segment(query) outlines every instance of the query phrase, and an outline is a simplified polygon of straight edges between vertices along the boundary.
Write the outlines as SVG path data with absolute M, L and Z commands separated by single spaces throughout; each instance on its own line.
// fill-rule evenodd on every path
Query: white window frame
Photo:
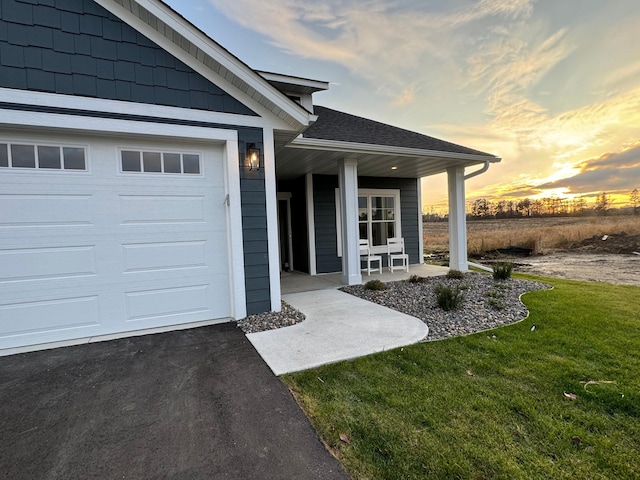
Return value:
M 132 175 L 157 176 L 165 177 L 168 176 L 174 176 L 188 178 L 196 178 L 204 176 L 204 172 L 203 151 L 183 150 L 177 151 L 160 149 L 135 147 L 125 147 L 117 146 L 118 160 L 117 171 L 118 175 L 123 175 L 127 176 Z M 159 172 L 145 172 L 142 159 L 145 152 L 152 153 L 157 153 L 161 155 L 161 159 L 164 154 L 175 154 L 180 155 L 181 165 L 183 161 L 183 155 L 197 155 L 199 164 L 199 174 L 180 172 L 164 172 L 164 161 L 161 163 L 163 171 Z M 124 151 L 130 151 L 140 153 L 140 171 L 127 171 L 123 170 L 122 155 Z
M 394 197 L 394 213 L 395 237 L 402 237 L 401 224 L 401 214 L 400 189 L 371 189 L 363 188 L 358 190 L 358 197 L 365 196 L 369 197 L 374 196 L 379 196 Z M 338 257 L 342 257 L 342 238 L 341 215 L 341 211 L 340 192 L 338 187 L 335 191 L 336 219 L 337 247 Z M 384 244 L 383 246 L 371 246 L 370 252 L 373 254 L 380 254 L 387 253 L 387 248 Z M 369 225 L 371 222 L 371 215 L 369 211 L 368 220 Z M 370 202 L 368 204 L 370 209 Z
M 7 151 L 10 165 L 6 167 L 0 167 L 0 172 L 5 173 L 22 175 L 26 174 L 49 175 L 47 174 L 60 175 L 82 175 L 91 174 L 90 153 L 88 144 L 76 144 L 56 142 L 44 142 L 29 140 L 9 139 L 4 137 L 0 139 L 0 144 L 7 144 Z M 22 145 L 33 146 L 36 163 L 34 167 L 16 167 L 11 164 L 11 145 Z M 60 168 L 42 168 L 39 164 L 39 156 L 38 147 L 52 147 L 60 149 L 60 155 L 61 164 Z M 70 169 L 64 168 L 63 148 L 75 148 L 82 149 L 84 154 L 85 169 Z

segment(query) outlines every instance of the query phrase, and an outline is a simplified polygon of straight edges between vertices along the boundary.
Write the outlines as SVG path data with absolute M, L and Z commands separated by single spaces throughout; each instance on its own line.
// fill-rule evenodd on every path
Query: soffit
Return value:
M 386 153 L 355 153 L 351 151 L 341 151 L 315 150 L 307 148 L 300 148 L 290 145 L 279 148 L 276 154 L 276 177 L 283 180 L 296 178 L 309 173 L 315 174 L 338 175 L 338 161 L 345 158 L 354 159 L 358 162 L 358 176 L 406 178 L 420 178 L 445 172 L 447 168 L 456 167 L 468 167 L 476 165 L 483 165 L 483 161 L 477 160 L 437 156 L 433 154 L 415 155 L 397 155 Z M 398 167 L 392 170 L 392 166 Z

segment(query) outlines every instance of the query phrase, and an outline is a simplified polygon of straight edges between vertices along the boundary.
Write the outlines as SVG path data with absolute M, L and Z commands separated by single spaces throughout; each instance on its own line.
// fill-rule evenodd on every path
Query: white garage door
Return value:
M 26 137 L 4 134 L 0 139 L 0 349 L 230 317 L 230 291 L 224 173 L 221 147 L 173 142 L 163 143 L 81 137 Z

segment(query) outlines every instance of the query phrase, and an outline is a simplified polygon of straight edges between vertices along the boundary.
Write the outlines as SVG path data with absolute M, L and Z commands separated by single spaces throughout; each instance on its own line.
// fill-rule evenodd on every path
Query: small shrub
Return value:
M 493 266 L 493 276 L 494 280 L 506 280 L 510 278 L 512 273 L 513 267 L 513 263 L 509 262 L 496 262 Z
M 447 286 L 440 284 L 438 284 L 435 289 L 437 303 L 440 308 L 446 311 L 454 310 L 459 308 L 464 300 L 464 296 L 461 292 L 461 288 L 459 284 L 453 289 Z
M 492 308 L 496 310 L 504 310 L 506 307 L 505 303 L 500 300 L 496 299 L 495 297 L 491 297 L 488 301 L 488 305 Z
M 485 295 L 487 297 L 496 299 L 499 298 L 504 298 L 505 296 L 504 292 L 493 290 L 490 291 L 486 292 Z
M 365 283 L 364 286 L 365 289 L 370 290 L 379 291 L 388 289 L 385 283 L 381 281 L 376 279 L 377 280 L 371 280 Z
M 423 283 L 425 279 L 423 277 L 414 274 L 409 277 L 407 281 L 410 283 Z
M 446 275 L 447 278 L 452 279 L 456 279 L 460 280 L 464 279 L 464 274 L 462 271 L 454 269 L 450 269 Z

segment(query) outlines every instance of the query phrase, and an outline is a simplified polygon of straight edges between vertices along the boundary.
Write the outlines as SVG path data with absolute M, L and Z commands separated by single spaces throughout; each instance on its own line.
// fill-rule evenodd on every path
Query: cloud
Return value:
M 569 15 L 557 3 L 532 0 L 492 0 L 425 2 L 418 0 L 328 0 L 321 2 L 309 0 L 209 0 L 219 11 L 238 24 L 258 32 L 273 45 L 294 57 L 316 59 L 341 65 L 362 82 L 358 87 L 371 92 L 371 101 L 388 101 L 378 115 L 396 115 L 401 106 L 406 126 L 503 157 L 503 162 L 472 182 L 485 195 L 529 194 L 550 188 L 566 188 L 570 193 L 628 188 L 634 177 L 639 178 L 637 166 L 609 167 L 606 162 L 618 162 L 633 149 L 640 127 L 640 56 L 632 49 L 623 47 L 638 39 L 636 7 L 622 6 L 624 1 L 582 10 L 579 15 Z M 626 12 L 606 19 L 600 17 L 614 11 Z M 614 152 L 603 158 L 602 152 Z M 623 49 L 628 54 L 618 58 Z
M 410 85 L 401 91 L 400 95 L 397 96 L 393 103 L 394 106 L 399 107 L 405 107 L 412 104 L 416 102 L 416 89 L 415 85 Z
M 208 0 L 222 13 L 240 25 L 257 31 L 282 50 L 296 56 L 336 62 L 356 73 L 381 85 L 392 101 L 397 97 L 397 93 L 414 83 L 436 77 L 444 71 L 457 72 L 456 59 L 462 50 L 468 47 L 464 28 L 485 19 L 498 23 L 527 17 L 532 10 L 533 0 L 482 0 L 465 7 L 452 7 L 446 3 L 447 11 L 433 12 L 428 4 L 413 0 L 390 2 L 383 0 L 354 1 L 334 0 L 319 3 L 311 0 L 277 0 L 270 2 L 259 0 Z
M 607 74 L 602 81 L 602 84 L 607 88 L 613 88 L 626 81 L 637 79 L 640 74 L 640 60 L 629 64 L 624 65 Z
M 625 151 L 606 154 L 600 157 L 583 162 L 580 166 L 580 171 L 577 175 L 535 186 L 536 188 L 544 190 L 548 189 L 563 188 L 570 193 L 590 193 L 602 191 L 624 193 L 640 187 L 640 141 L 637 145 Z

